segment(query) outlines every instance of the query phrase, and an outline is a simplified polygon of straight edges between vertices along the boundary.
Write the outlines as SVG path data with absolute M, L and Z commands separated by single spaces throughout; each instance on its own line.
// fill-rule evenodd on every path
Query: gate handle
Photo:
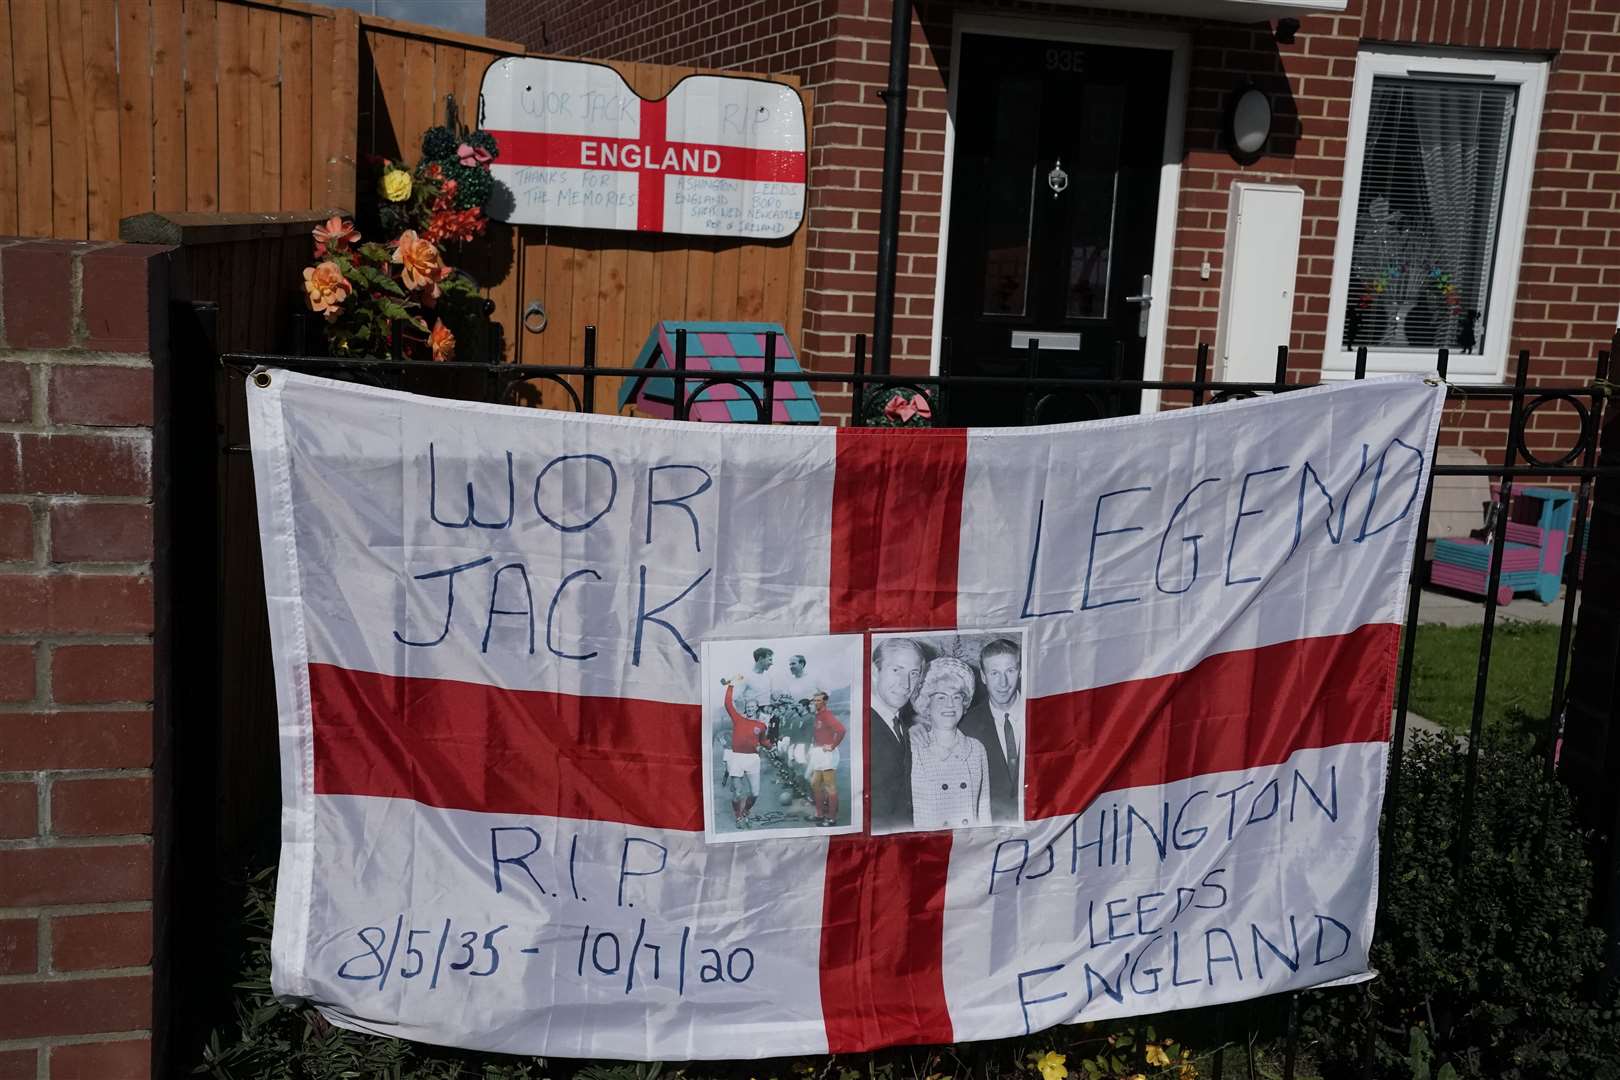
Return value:
M 532 300 L 525 309 L 523 317 L 523 326 L 528 332 L 536 334 L 542 333 L 547 327 L 549 320 L 545 307 L 539 300 Z

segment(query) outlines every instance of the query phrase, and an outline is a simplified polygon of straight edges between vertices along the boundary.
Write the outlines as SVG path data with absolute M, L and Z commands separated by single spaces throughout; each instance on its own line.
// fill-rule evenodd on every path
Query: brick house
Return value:
M 1594 352 L 1613 335 L 1620 312 L 1620 7 L 1608 0 L 1119 0 L 1109 6 L 917 0 L 911 24 L 892 370 L 936 371 L 944 354 L 954 372 L 1019 371 L 1028 337 L 1040 339 L 1047 370 L 1190 378 L 1198 343 L 1210 344 L 1214 376 L 1270 381 L 1278 344 L 1289 345 L 1291 377 L 1351 375 L 1360 346 L 1372 372 L 1428 369 L 1446 346 L 1454 381 L 1497 382 L 1512 376 L 1511 356 L 1529 349 L 1532 380 L 1591 377 Z M 488 0 L 488 32 L 554 54 L 798 75 L 813 95 L 803 351 L 816 366 L 847 366 L 854 334 L 872 329 L 892 4 L 879 0 L 619 0 L 584 6 L 548 0 Z M 1505 413 L 1470 407 L 1462 424 L 1448 416 L 1447 438 L 1499 448 Z M 1019 401 L 987 392 L 951 420 L 986 424 L 1005 420 Z M 1545 408 L 1531 422 L 1536 442 L 1552 442 L 1576 417 Z M 1086 416 L 1086 402 L 1058 402 L 1045 419 Z M 1148 396 L 1107 403 L 1111 412 L 1154 407 Z

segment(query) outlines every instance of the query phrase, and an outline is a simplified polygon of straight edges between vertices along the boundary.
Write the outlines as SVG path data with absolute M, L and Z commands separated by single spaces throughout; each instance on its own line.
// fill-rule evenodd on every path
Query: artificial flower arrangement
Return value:
M 1358 307 L 1364 310 L 1371 308 L 1379 296 L 1396 290 L 1404 274 L 1412 273 L 1410 266 L 1403 264 L 1387 266 L 1365 280 L 1358 301 Z M 1448 314 L 1460 314 L 1462 302 L 1461 294 L 1450 274 L 1437 266 L 1428 271 L 1427 286 L 1436 292 L 1446 306 Z
M 457 132 L 441 125 L 425 132 L 421 159 L 414 168 L 382 157 L 368 162 L 375 179 L 361 190 L 375 193 L 361 208 L 367 234 L 389 239 L 366 242 L 353 220 L 335 216 L 313 231 L 315 264 L 302 271 L 307 307 L 322 317 L 329 352 L 335 356 L 398 356 L 412 360 L 447 360 L 470 357 L 488 340 L 490 303 L 479 294 L 477 282 L 445 260 L 445 246 L 471 242 L 484 233 L 488 222 L 482 209 L 494 189 L 488 166 L 498 154 L 493 137 L 483 131 Z
M 931 403 L 926 393 L 912 387 L 892 385 L 872 388 L 865 393 L 860 418 L 863 425 L 877 427 L 931 427 L 933 422 Z

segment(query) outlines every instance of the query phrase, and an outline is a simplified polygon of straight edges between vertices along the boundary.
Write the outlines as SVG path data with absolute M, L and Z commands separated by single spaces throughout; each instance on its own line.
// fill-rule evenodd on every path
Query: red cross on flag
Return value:
M 274 370 L 247 390 L 278 699 L 283 805 L 272 985 L 348 1028 L 482 1050 L 578 1058 L 752 1058 L 1022 1035 L 1055 1025 L 1184 1009 L 1368 977 L 1399 625 L 1445 388 L 1414 376 L 1367 379 L 1197 409 L 1044 428 L 911 430 L 691 424 L 456 403 Z M 999 762 L 1021 779 L 1001 819 L 981 783 Z
M 768 239 L 792 235 L 803 218 L 806 169 L 804 108 L 795 89 L 757 77 L 688 76 L 660 100 L 641 99 L 614 69 L 601 64 L 534 58 L 507 58 L 492 63 L 483 80 L 483 126 L 497 139 L 500 154 L 491 171 L 498 188 L 489 208 L 492 217 L 514 223 Z

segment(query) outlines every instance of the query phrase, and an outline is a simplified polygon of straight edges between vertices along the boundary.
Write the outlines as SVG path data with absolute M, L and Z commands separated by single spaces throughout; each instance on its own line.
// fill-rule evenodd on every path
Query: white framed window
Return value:
M 1342 376 L 1354 372 L 1357 347 L 1367 347 L 1369 373 L 1422 372 L 1434 369 L 1438 348 L 1448 348 L 1448 375 L 1464 382 L 1499 382 L 1505 369 L 1547 68 L 1546 63 L 1366 49 L 1358 54 L 1329 311 L 1323 375 Z

